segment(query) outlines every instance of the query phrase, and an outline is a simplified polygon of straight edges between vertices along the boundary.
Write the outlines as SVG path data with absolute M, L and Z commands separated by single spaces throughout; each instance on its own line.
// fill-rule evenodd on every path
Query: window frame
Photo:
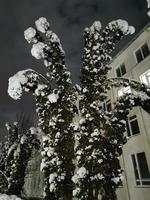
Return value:
M 150 50 L 149 46 L 147 42 L 144 42 L 144 43 L 134 50 L 133 52 L 136 63 L 137 64 L 141 63 L 141 62 L 150 55 Z M 148 54 L 145 58 L 143 54 L 142 47 L 146 44 L 149 50 L 149 55 Z M 142 54 L 142 58 L 143 58 L 139 63 L 137 59 L 136 53 L 139 49 Z
M 127 73 L 126 68 L 125 62 L 123 62 L 115 68 L 115 73 L 116 77 L 118 77 L 118 78 L 123 76 Z M 122 66 L 123 64 L 125 68 L 125 73 L 123 75 L 122 70 L 121 66 Z M 117 75 L 117 70 L 119 70 L 121 76 L 118 76 Z
M 134 180 L 136 187 L 150 187 L 150 184 L 143 184 L 143 182 L 150 182 L 150 178 L 145 178 L 147 179 L 142 178 L 141 173 L 140 166 L 138 161 L 138 157 L 137 154 L 142 153 L 144 153 L 145 157 L 145 159 L 148 169 L 149 174 L 150 174 L 150 170 L 147 160 L 148 160 L 145 152 L 143 150 L 142 152 L 132 153 L 130 156 L 131 161 L 132 165 L 132 167 L 134 174 Z M 137 174 L 139 178 L 136 178 L 136 174 L 135 170 L 136 170 L 134 166 L 132 157 L 133 155 L 135 159 L 135 163 L 137 168 Z
M 140 127 L 138 122 L 138 118 L 136 114 L 133 115 L 128 117 L 126 124 L 127 123 L 126 127 L 127 125 L 127 135 L 128 137 L 132 137 L 140 135 L 141 131 L 140 133 Z M 139 132 L 135 134 L 133 134 L 131 123 L 132 122 L 136 120 L 137 121 Z M 133 119 L 129 119 L 133 117 L 134 117 Z

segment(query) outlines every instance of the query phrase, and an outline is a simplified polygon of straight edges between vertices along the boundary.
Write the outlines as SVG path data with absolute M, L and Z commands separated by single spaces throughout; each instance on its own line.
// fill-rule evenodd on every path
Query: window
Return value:
M 150 70 L 147 71 L 140 76 L 140 81 L 145 84 L 150 86 Z
M 140 131 L 137 118 L 135 114 L 134 116 L 130 117 L 129 116 L 129 120 L 127 120 L 127 134 L 129 137 L 133 135 L 135 135 L 140 133 Z
M 136 57 L 137 63 L 141 62 L 141 61 L 145 59 L 143 58 L 146 58 L 150 53 L 147 43 L 144 44 L 144 45 L 139 48 L 139 49 L 135 51 L 135 55 Z
M 134 168 L 134 172 L 136 183 L 136 185 L 150 185 L 150 174 L 147 162 L 146 157 L 144 152 L 140 152 L 142 153 L 133 154 L 131 155 L 133 167 Z
M 119 77 L 123 76 L 126 72 L 125 64 L 123 63 L 116 69 L 116 73 L 117 77 Z
M 124 95 L 124 94 L 131 93 L 131 89 L 130 86 L 126 86 L 128 87 L 124 87 L 119 90 L 118 91 L 118 96 L 120 97 Z
M 108 100 L 103 103 L 103 109 L 106 111 L 110 112 L 112 108 L 111 105 L 111 100 L 110 99 Z

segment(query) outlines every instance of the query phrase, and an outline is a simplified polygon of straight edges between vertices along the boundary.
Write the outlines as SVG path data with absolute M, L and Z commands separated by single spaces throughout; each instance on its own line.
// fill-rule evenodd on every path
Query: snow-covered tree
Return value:
M 8 142 L 7 140 L 2 150 L 1 159 L 1 163 L 0 167 L 2 172 L 4 176 L 3 180 L 7 180 L 3 186 L 1 192 L 5 192 L 9 194 L 13 194 L 20 195 L 22 191 L 22 188 L 24 184 L 25 173 L 28 162 L 31 156 L 31 155 L 33 148 L 37 148 L 37 150 L 40 146 L 40 142 L 38 138 L 37 137 L 37 131 L 38 130 L 33 127 L 28 130 L 28 131 L 24 132 L 24 130 L 18 127 L 18 123 L 15 122 L 13 125 L 9 125 L 7 122 L 6 127 L 8 131 Z
M 110 23 L 103 30 L 100 21 L 95 22 L 90 28 L 86 28 L 84 32 L 84 40 L 85 46 L 84 50 L 81 85 L 79 92 L 80 98 L 80 114 L 81 118 L 79 124 L 79 132 L 76 137 L 78 141 L 75 149 L 77 164 L 77 169 L 75 174 L 72 178 L 76 186 L 72 194 L 78 199 L 83 200 L 89 200 L 98 199 L 99 193 L 100 193 L 102 200 L 113 200 L 117 199 L 116 194 L 116 189 L 122 181 L 122 170 L 119 163 L 119 157 L 122 153 L 123 145 L 128 141 L 125 135 L 126 127 L 126 120 L 130 110 L 135 106 L 141 105 L 146 110 L 150 110 L 150 89 L 144 85 L 135 81 L 131 81 L 127 79 L 117 78 L 108 79 L 107 75 L 110 69 L 111 54 L 114 49 L 116 44 L 126 35 L 134 33 L 134 28 L 128 25 L 127 21 L 121 20 L 117 20 Z M 135 94 L 126 94 L 117 101 L 112 111 L 108 112 L 103 109 L 103 103 L 108 97 L 107 92 L 112 87 L 119 87 L 121 86 L 127 87 L 131 86 L 134 90 L 140 92 Z
M 65 54 L 58 37 L 50 28 L 50 26 L 46 19 L 42 17 L 35 22 L 36 30 L 32 27 L 28 28 L 24 33 L 25 39 L 32 44 L 31 53 L 36 59 L 42 59 L 47 69 L 47 73 L 45 77 L 31 69 L 19 72 L 13 77 L 9 78 L 9 87 L 8 92 L 11 97 L 18 100 L 21 96 L 23 91 L 31 92 L 35 96 L 38 116 L 39 116 L 39 127 L 44 134 L 43 139 L 43 144 L 41 169 L 44 173 L 45 176 L 44 181 L 45 186 L 44 189 L 44 197 L 46 200 L 51 199 L 70 199 L 72 194 L 72 182 L 71 178 L 74 171 L 73 159 L 74 153 L 74 141 L 73 134 L 74 132 L 72 122 L 76 108 L 74 103 L 75 97 L 71 85 L 70 72 L 66 70 L 65 61 Z
M 90 28 L 86 28 L 84 32 L 84 42 L 85 46 L 84 51 L 82 73 L 81 86 L 72 87 L 71 82 L 70 75 L 65 65 L 65 55 L 57 35 L 53 33 L 47 20 L 43 17 L 38 19 L 35 23 L 36 28 L 30 27 L 24 32 L 25 38 L 28 42 L 32 44 L 31 53 L 36 59 L 42 59 L 48 71 L 45 77 L 31 69 L 19 72 L 9 79 L 9 85 L 8 92 L 11 97 L 19 100 L 23 92 L 30 92 L 35 96 L 40 129 L 44 133 L 43 140 L 43 144 L 41 169 L 45 174 L 44 200 L 68 200 L 74 198 L 82 200 L 97 200 L 100 192 L 103 200 L 116 200 L 116 189 L 122 181 L 122 170 L 119 163 L 119 156 L 121 155 L 123 146 L 127 141 L 125 134 L 126 128 L 126 119 L 129 112 L 134 106 L 140 105 L 146 110 L 150 109 L 149 101 L 150 91 L 148 87 L 135 81 L 130 81 L 126 79 L 114 79 L 106 78 L 110 69 L 109 64 L 111 60 L 111 54 L 114 49 L 116 44 L 126 35 L 134 33 L 134 28 L 125 21 L 121 20 L 112 21 L 103 30 L 100 22 L 96 21 Z M 104 111 L 102 108 L 103 101 L 107 99 L 107 92 L 111 87 L 130 86 L 139 93 L 127 95 L 118 99 L 111 112 Z M 79 122 L 74 117 L 78 115 Z

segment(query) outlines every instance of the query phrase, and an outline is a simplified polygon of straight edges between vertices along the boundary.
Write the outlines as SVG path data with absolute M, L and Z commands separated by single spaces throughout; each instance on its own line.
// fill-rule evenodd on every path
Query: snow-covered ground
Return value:
M 20 200 L 22 199 L 14 195 L 12 195 L 0 194 L 0 200 Z

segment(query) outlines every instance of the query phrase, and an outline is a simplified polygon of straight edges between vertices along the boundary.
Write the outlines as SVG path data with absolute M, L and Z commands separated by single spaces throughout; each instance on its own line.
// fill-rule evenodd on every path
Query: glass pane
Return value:
M 132 132 L 132 136 L 133 135 L 140 133 L 139 127 L 137 119 L 135 119 L 135 120 L 130 122 Z
M 150 178 L 150 175 L 147 163 L 146 159 L 145 154 L 143 151 L 142 153 L 138 153 L 137 156 L 139 166 L 141 177 L 141 178 L 146 179 Z
M 150 181 L 142 181 L 142 184 L 145 185 L 150 185 Z
M 140 49 L 135 52 L 136 58 L 138 63 L 142 61 L 143 59 L 143 57 Z
M 116 72 L 117 77 L 121 77 L 121 75 L 120 68 L 118 68 L 117 67 Z
M 134 116 L 129 117 L 130 120 L 136 119 L 136 115 L 132 115 Z
M 128 120 L 126 120 L 126 124 L 127 132 L 127 136 L 130 137 L 131 135 L 129 125 Z
M 134 169 L 135 178 L 136 180 L 139 179 L 139 175 L 137 167 L 136 158 L 135 160 L 135 155 L 131 155 L 133 165 Z
M 120 67 L 121 67 L 121 69 L 122 75 L 126 74 L 126 70 L 124 62 Z
M 140 181 L 136 181 L 136 184 L 139 185 L 140 185 Z
M 142 51 L 144 58 L 148 56 L 150 54 L 149 49 L 146 43 L 142 46 Z

